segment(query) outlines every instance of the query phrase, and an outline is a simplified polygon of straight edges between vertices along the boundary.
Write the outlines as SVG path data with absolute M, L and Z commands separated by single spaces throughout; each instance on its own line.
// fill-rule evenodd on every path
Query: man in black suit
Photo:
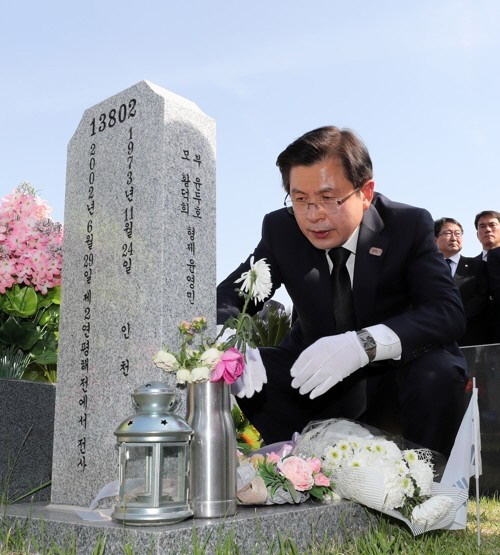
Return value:
M 500 343 L 500 247 L 499 247 L 488 250 L 487 265 L 491 298 L 492 330 L 492 336 L 491 341 L 495 343 Z
M 492 249 L 500 247 L 500 213 L 492 210 L 487 210 L 476 214 L 474 223 L 477 233 L 478 240 L 481 242 L 483 249 L 482 253 L 478 257 L 486 261 L 488 256 L 488 252 Z
M 343 416 L 377 425 L 382 414 L 395 407 L 404 438 L 448 455 L 464 412 L 465 362 L 455 342 L 464 332 L 465 321 L 461 300 L 447 266 L 434 244 L 432 219 L 427 211 L 391 201 L 374 190 L 371 159 L 364 144 L 353 132 L 331 126 L 314 130 L 297 139 L 280 154 L 277 160 L 286 193 L 286 207 L 266 215 L 263 222 L 262 237 L 253 254 L 256 260 L 265 258 L 270 267 L 274 290 L 284 284 L 293 303 L 296 318 L 289 334 L 278 347 L 250 350 L 242 381 L 248 380 L 238 404 L 268 443 L 288 439 L 312 420 Z M 250 257 L 218 286 L 218 322 L 222 323 L 242 308 L 242 299 L 235 290 L 234 282 L 251 264 Z
M 491 329 L 489 319 L 489 294 L 486 264 L 479 258 L 464 257 L 460 253 L 462 249 L 463 227 L 459 222 L 452 218 L 439 218 L 434 224 L 435 243 L 449 265 L 451 274 L 459 289 L 463 304 L 466 318 L 466 333 L 457 341 L 460 346 L 480 345 L 489 343 L 491 338 Z

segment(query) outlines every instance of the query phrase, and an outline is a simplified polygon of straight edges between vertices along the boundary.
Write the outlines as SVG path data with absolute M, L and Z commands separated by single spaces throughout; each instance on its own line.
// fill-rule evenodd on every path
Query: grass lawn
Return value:
M 425 555 L 466 555 L 470 554 L 493 555 L 500 555 L 500 501 L 496 498 L 482 498 L 480 503 L 481 517 L 481 546 L 477 547 L 476 505 L 474 501 L 470 500 L 467 528 L 463 531 L 434 531 L 415 538 L 403 524 L 382 516 L 378 519 L 378 525 L 365 536 L 353 538 L 349 543 L 339 546 L 327 542 L 323 545 L 313 546 L 304 551 L 299 551 L 293 543 L 285 538 L 271 547 L 256 547 L 251 553 L 255 555 L 269 555 L 275 553 L 281 555 Z M 0 522 L 0 555 L 21 555 L 38 552 L 32 540 L 12 530 L 7 530 Z M 245 555 L 229 537 L 213 554 L 207 551 L 195 541 L 186 555 Z M 57 546 L 50 546 L 43 551 L 43 555 L 75 555 L 75 551 L 71 548 L 62 549 Z M 89 546 L 88 555 L 107 555 L 105 541 L 100 541 L 97 545 Z M 133 551 L 128 545 L 123 545 L 123 555 L 148 555 Z

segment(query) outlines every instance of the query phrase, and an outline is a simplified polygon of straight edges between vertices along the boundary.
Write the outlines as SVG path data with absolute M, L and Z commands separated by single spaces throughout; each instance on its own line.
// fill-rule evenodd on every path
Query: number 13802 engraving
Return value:
M 128 104 L 122 103 L 118 109 L 113 108 L 107 113 L 102 113 L 97 119 L 94 117 L 90 123 L 91 131 L 91 136 L 94 136 L 98 132 L 102 132 L 107 128 L 112 128 L 118 123 L 123 123 L 127 118 L 135 117 L 136 113 L 136 106 L 137 102 L 136 99 L 130 99 Z

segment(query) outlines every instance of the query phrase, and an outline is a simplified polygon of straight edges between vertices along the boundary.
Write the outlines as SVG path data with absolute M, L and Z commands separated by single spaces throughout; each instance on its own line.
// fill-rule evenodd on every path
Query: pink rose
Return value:
M 319 458 L 312 457 L 308 457 L 307 462 L 308 462 L 312 472 L 316 473 L 320 472 L 321 468 L 321 462 Z
M 267 455 L 266 459 L 268 462 L 277 463 L 281 460 L 279 456 L 279 455 L 274 452 L 272 452 Z
M 297 456 L 291 456 L 282 460 L 277 464 L 278 468 L 285 477 L 290 480 L 297 491 L 305 491 L 310 489 L 314 485 L 314 481 L 310 467 L 307 461 Z
M 211 382 L 217 382 L 223 379 L 228 385 L 233 383 L 242 375 L 244 368 L 244 360 L 243 356 L 238 349 L 233 347 L 226 350 L 221 356 L 218 362 L 215 366 L 210 379 Z
M 328 477 L 321 473 L 318 473 L 314 475 L 314 484 L 317 486 L 330 486 L 330 481 Z

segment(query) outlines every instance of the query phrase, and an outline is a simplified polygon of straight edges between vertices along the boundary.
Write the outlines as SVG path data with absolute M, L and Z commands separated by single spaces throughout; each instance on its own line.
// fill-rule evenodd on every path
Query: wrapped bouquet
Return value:
M 294 504 L 302 503 L 311 497 L 320 501 L 331 501 L 334 497 L 332 484 L 328 474 L 323 467 L 322 461 L 316 457 L 304 457 L 285 453 L 281 454 L 271 452 L 266 455 L 260 454 L 255 454 L 249 459 L 241 456 L 239 462 L 237 496 L 241 504 L 264 504 L 268 505 L 289 503 Z
M 468 491 L 442 485 L 433 481 L 434 477 L 432 458 L 432 452 L 427 449 L 400 449 L 395 442 L 374 434 L 366 428 L 348 420 L 331 419 L 326 421 L 311 423 L 297 439 L 292 451 L 293 454 L 305 457 L 320 456 L 323 467 L 335 484 L 335 492 L 342 498 L 352 500 L 404 521 L 415 535 L 431 530 L 445 527 L 453 521 L 455 513 L 467 497 Z

